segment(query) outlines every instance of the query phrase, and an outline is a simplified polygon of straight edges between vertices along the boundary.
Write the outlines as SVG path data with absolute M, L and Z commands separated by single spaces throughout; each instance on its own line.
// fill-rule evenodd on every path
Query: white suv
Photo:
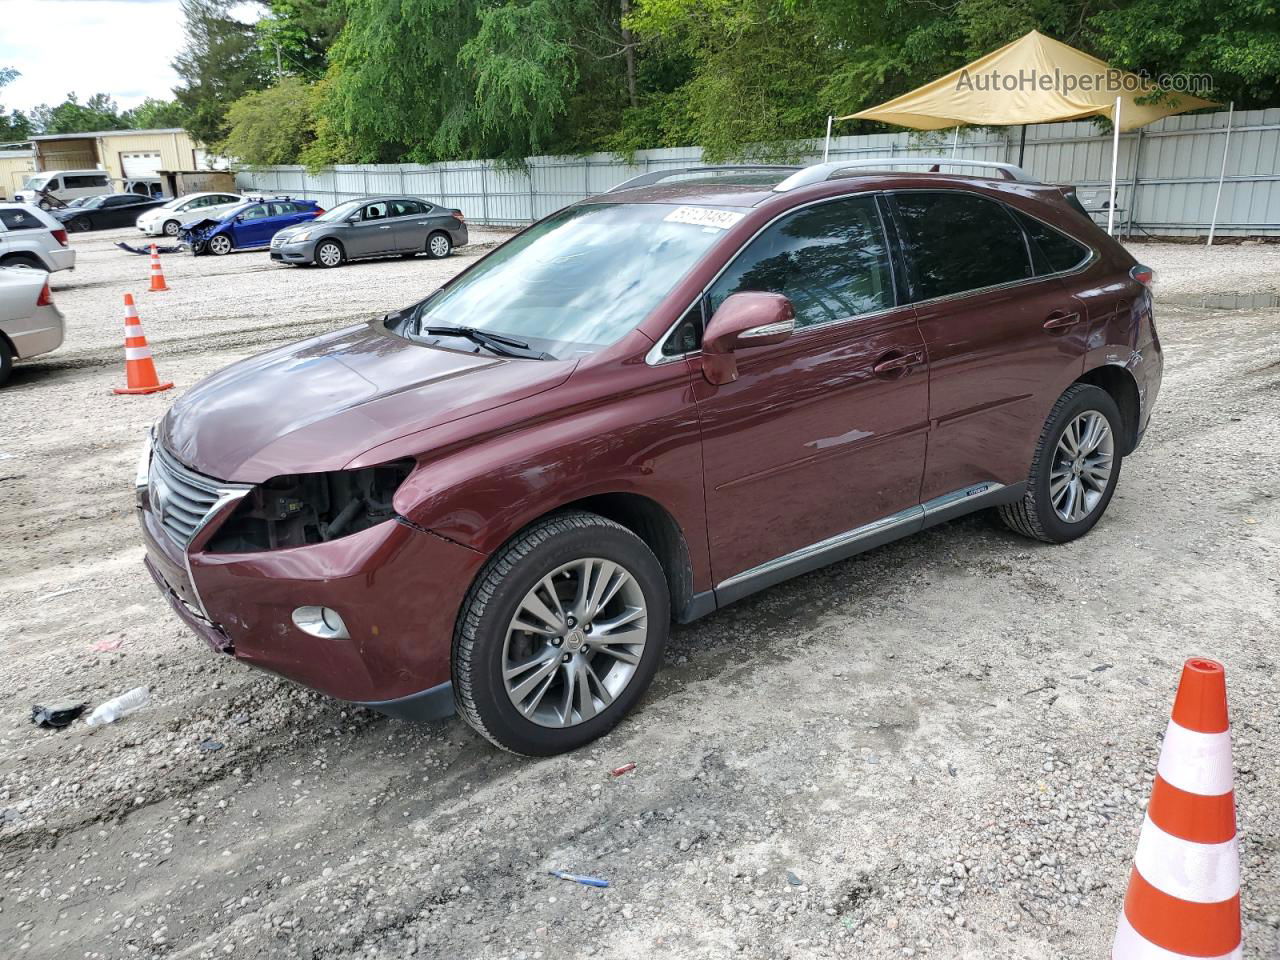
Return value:
M 46 212 L 30 204 L 0 203 L 0 267 L 23 265 L 50 272 L 74 268 L 76 253 L 69 245 L 67 233 L 62 224 Z

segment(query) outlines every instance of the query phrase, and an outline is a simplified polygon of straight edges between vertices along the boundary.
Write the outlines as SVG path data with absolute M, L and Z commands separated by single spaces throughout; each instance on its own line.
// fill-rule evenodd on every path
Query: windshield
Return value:
M 43 190 L 53 177 L 47 176 L 32 177 L 27 179 L 25 184 L 26 188 L 33 190 Z
M 345 220 L 349 216 L 356 212 L 364 205 L 365 201 L 361 200 L 352 200 L 341 203 L 319 216 L 315 218 L 313 222 L 333 222 Z
M 742 213 L 708 208 L 639 203 L 585 204 L 561 211 L 504 244 L 451 284 L 422 304 L 418 326 L 459 325 L 534 341 L 538 346 L 559 353 L 552 344 L 572 344 L 589 351 L 612 344 L 637 326 Z

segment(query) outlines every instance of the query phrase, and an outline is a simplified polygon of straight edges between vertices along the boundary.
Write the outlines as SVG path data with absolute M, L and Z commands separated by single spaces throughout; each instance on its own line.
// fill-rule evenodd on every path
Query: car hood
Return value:
M 256 483 L 281 475 L 341 469 L 366 451 L 400 437 L 543 392 L 567 379 L 575 363 L 513 359 L 429 347 L 407 341 L 371 324 L 338 331 L 241 361 L 197 384 L 174 404 L 159 426 L 157 439 L 178 459 L 196 471 L 224 481 Z

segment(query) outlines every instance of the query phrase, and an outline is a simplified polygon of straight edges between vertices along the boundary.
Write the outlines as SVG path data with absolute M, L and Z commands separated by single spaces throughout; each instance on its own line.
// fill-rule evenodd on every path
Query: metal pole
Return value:
M 833 116 L 829 115 L 827 119 L 823 158 L 824 163 L 828 162 L 832 134 Z
M 1207 246 L 1212 246 L 1215 234 L 1219 208 L 1227 164 L 1229 144 L 1233 116 L 1234 102 L 1229 103 L 1229 108 L 1221 167 L 1213 211 L 1212 219 L 1207 241 Z
M 1140 186 L 1140 164 L 1145 130 L 1140 127 L 1137 132 L 1133 150 L 1133 175 L 1131 181 L 1131 188 L 1124 230 L 1125 240 L 1132 239 L 1132 232 Z
M 957 150 L 960 126 L 957 124 L 954 131 L 952 148 L 951 151 L 951 157 L 955 158 Z
M 1113 153 L 1111 171 L 1107 230 L 1108 236 L 1114 236 L 1114 218 L 1116 198 L 1116 190 L 1118 155 L 1120 135 L 1120 123 L 1121 99 L 1118 95 L 1115 101 L 1112 118 L 1113 122 Z
M 1026 123 L 1021 125 L 1019 152 L 1018 159 L 1018 166 L 1022 167 L 1024 162 L 1026 142 L 1027 127 Z

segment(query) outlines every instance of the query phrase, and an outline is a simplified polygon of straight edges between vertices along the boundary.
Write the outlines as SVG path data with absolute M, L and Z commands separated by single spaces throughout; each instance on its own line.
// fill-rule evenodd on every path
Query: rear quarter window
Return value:
M 20 209 L 8 208 L 10 209 L 0 209 L 0 221 L 8 230 L 49 229 L 49 227 L 28 211 Z
M 927 300 L 1024 280 L 1035 276 L 1023 231 L 1009 210 L 996 200 L 970 193 L 920 191 L 895 194 L 899 222 L 903 228 L 902 246 L 915 271 L 915 300 Z
M 1070 271 L 1084 263 L 1092 255 L 1089 248 L 1037 219 L 1019 211 L 1016 215 L 1031 241 L 1033 257 L 1036 262 L 1036 274 L 1040 275 Z

